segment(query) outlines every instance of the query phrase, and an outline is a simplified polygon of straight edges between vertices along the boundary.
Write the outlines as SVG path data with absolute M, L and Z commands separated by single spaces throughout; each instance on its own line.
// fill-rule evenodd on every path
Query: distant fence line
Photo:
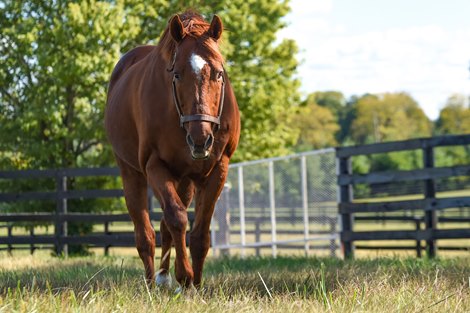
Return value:
M 453 208 L 459 208 L 470 213 L 470 196 L 436 197 L 435 179 L 470 176 L 470 165 L 446 167 L 435 167 L 434 148 L 438 147 L 470 145 L 470 135 L 438 137 L 314 151 L 283 157 L 231 164 L 226 186 L 217 205 L 211 225 L 211 241 L 214 254 L 239 253 L 243 256 L 249 250 L 259 255 L 267 250 L 275 257 L 279 250 L 301 250 L 307 255 L 320 250 L 336 256 L 340 245 L 346 258 L 354 257 L 354 249 L 408 250 L 413 248 L 419 257 L 425 248 L 428 256 L 435 256 L 437 251 L 436 241 L 442 239 L 470 238 L 470 228 L 438 229 L 438 223 L 470 223 L 470 217 L 437 216 L 437 212 Z M 113 222 L 131 222 L 127 213 L 109 214 L 68 212 L 69 200 L 80 199 L 123 198 L 123 190 L 116 189 L 67 190 L 67 180 L 79 177 L 119 176 L 118 168 L 86 168 L 79 169 L 0 171 L 0 181 L 15 181 L 21 179 L 50 179 L 55 181 L 55 190 L 43 191 L 0 191 L 0 227 L 6 228 L 6 235 L 0 236 L 0 249 L 12 250 L 17 248 L 34 250 L 42 247 L 53 248 L 58 254 L 67 253 L 67 245 L 82 244 L 103 248 L 107 254 L 111 247 L 134 247 L 134 232 L 111 230 Z M 424 167 L 419 169 L 358 174 L 352 172 L 351 159 L 358 156 L 412 150 L 421 150 Z M 367 185 L 400 182 L 416 182 L 423 185 L 423 198 L 411 200 L 368 202 L 353 198 L 353 187 L 359 184 Z M 56 203 L 54 212 L 24 213 L 3 213 L 1 205 L 22 201 L 48 201 Z M 404 230 L 356 231 L 354 226 L 357 221 L 364 222 L 398 221 L 412 224 L 412 229 Z M 74 222 L 90 223 L 103 226 L 103 231 L 82 235 L 71 235 L 68 231 L 68 224 Z M 36 234 L 34 226 L 20 235 L 13 233 L 13 229 L 32 222 L 55 226 L 53 234 Z M 415 245 L 367 245 L 355 243 L 371 240 L 402 240 L 415 241 Z M 148 190 L 148 198 L 151 220 L 156 223 L 162 216 L 161 210 L 154 211 L 152 191 Z M 444 250 L 461 250 L 467 247 L 439 246 Z M 191 225 L 194 218 L 194 212 L 188 211 Z M 157 229 L 157 246 L 161 243 Z M 403 212 L 403 216 L 397 216 L 396 212 Z
M 470 238 L 470 228 L 446 229 L 438 229 L 437 211 L 452 208 L 470 208 L 470 196 L 456 196 L 449 198 L 438 198 L 436 194 L 435 179 L 470 175 L 470 165 L 446 167 L 435 167 L 434 148 L 448 146 L 461 146 L 470 144 L 470 135 L 459 135 L 457 136 L 441 136 L 437 137 L 375 144 L 359 146 L 337 148 L 336 153 L 339 166 L 338 181 L 340 196 L 338 207 L 342 222 L 341 241 L 345 257 L 350 258 L 354 257 L 354 241 L 385 240 L 414 240 L 418 242 L 422 240 L 426 242 L 426 251 L 428 256 L 435 257 L 437 250 L 436 240 L 441 239 L 461 239 Z M 421 169 L 379 172 L 370 172 L 366 174 L 352 174 L 351 158 L 355 156 L 411 150 L 421 150 L 422 154 L 424 167 Z M 396 183 L 396 182 L 411 181 L 424 184 L 424 199 L 398 201 L 364 202 L 354 201 L 352 190 L 354 185 L 361 184 Z M 425 229 L 407 230 L 355 231 L 354 227 L 355 215 L 361 213 L 376 213 L 406 211 L 408 210 L 423 211 Z M 466 222 L 465 218 L 458 221 Z
M 14 180 L 30 178 L 38 179 L 49 178 L 56 180 L 56 191 L 39 191 L 9 192 L 0 194 L 0 203 L 23 201 L 38 201 L 51 200 L 56 202 L 55 212 L 23 213 L 14 213 L 0 214 L 0 222 L 7 222 L 8 235 L 0 238 L 0 244 L 7 245 L 7 250 L 13 249 L 13 245 L 30 244 L 32 252 L 40 245 L 53 246 L 57 254 L 67 253 L 67 245 L 72 244 L 87 244 L 104 247 L 106 252 L 112 246 L 116 244 L 120 246 L 134 246 L 134 233 L 107 233 L 110 223 L 121 221 L 130 221 L 129 214 L 68 213 L 68 200 L 75 199 L 118 198 L 123 197 L 123 189 L 75 190 L 67 190 L 67 180 L 76 177 L 113 176 L 119 176 L 119 170 L 115 168 L 80 168 L 78 169 L 38 170 L 0 171 L 0 179 Z M 28 235 L 13 235 L 11 230 L 15 222 L 40 222 L 54 225 L 54 235 L 35 235 L 33 227 Z M 69 222 L 83 222 L 97 224 L 102 223 L 105 229 L 104 233 L 83 235 L 69 235 L 67 228 Z M 155 212 L 151 212 L 152 219 L 159 219 L 162 215 Z M 148 202 L 152 203 L 151 194 L 148 194 Z
M 274 256 L 278 249 L 304 249 L 308 255 L 310 248 L 326 250 L 333 256 L 339 246 L 337 225 L 335 177 L 328 174 L 334 170 L 334 148 L 291 156 L 231 165 L 227 184 L 218 203 L 211 227 L 213 253 L 226 254 L 235 249 L 243 255 L 247 249 L 251 249 L 258 255 L 265 249 L 271 249 Z M 25 191 L 0 193 L 0 203 L 13 203 L 21 201 L 55 201 L 55 212 L 23 213 L 12 213 L 0 214 L 0 221 L 7 230 L 6 236 L 0 236 L 0 245 L 9 250 L 20 248 L 34 250 L 41 247 L 54 247 L 57 254 L 66 253 L 68 245 L 85 244 L 94 247 L 103 247 L 107 254 L 110 247 L 123 247 L 134 246 L 134 233 L 110 231 L 111 223 L 130 221 L 128 214 L 108 214 L 68 212 L 68 201 L 75 199 L 119 198 L 124 196 L 122 189 L 90 190 L 67 190 L 67 180 L 79 177 L 110 176 L 114 177 L 119 176 L 118 168 L 85 168 L 79 169 L 5 171 L 0 172 L 0 180 L 35 179 L 55 179 L 55 191 Z M 38 222 L 54 226 L 54 235 L 36 234 L 33 226 L 28 234 L 14 235 L 12 229 L 25 222 Z M 83 222 L 103 225 L 104 231 L 81 235 L 71 235 L 68 231 L 68 224 L 73 222 Z M 323 183 L 314 181 L 313 175 L 321 170 L 310 171 L 313 178 L 307 177 L 306 167 L 318 168 L 322 167 L 320 158 L 327 156 L 329 167 L 322 175 L 321 180 L 329 179 L 329 191 L 321 187 Z M 152 222 L 158 222 L 162 216 L 161 210 L 154 211 L 152 193 L 149 188 L 148 200 Z M 159 228 L 156 227 L 156 245 L 160 244 Z M 188 217 L 191 225 L 195 214 L 189 210 Z M 238 174 L 246 170 L 245 178 Z M 291 197 L 289 201 L 282 200 L 287 196 Z M 269 200 L 263 196 L 269 192 Z M 252 187 L 259 184 L 255 191 Z M 307 189 L 307 183 L 311 188 Z

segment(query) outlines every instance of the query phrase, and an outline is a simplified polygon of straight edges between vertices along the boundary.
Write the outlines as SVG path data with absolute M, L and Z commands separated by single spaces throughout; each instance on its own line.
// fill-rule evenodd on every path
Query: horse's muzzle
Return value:
M 202 160 L 207 159 L 209 158 L 212 147 L 214 140 L 213 134 L 209 134 L 209 135 L 206 139 L 203 145 L 198 145 L 194 143 L 194 141 L 189 133 L 188 133 L 186 137 L 186 140 L 188 145 L 190 149 L 192 158 L 196 160 Z

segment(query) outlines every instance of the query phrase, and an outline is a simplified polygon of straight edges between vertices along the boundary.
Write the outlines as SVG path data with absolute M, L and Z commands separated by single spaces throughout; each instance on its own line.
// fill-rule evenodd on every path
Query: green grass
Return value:
M 175 294 L 173 290 L 148 290 L 144 284 L 140 259 L 133 257 L 94 257 L 62 259 L 51 257 L 42 252 L 34 256 L 9 256 L 0 253 L 0 312 L 219 312 L 423 312 L 470 312 L 470 258 L 439 259 L 435 260 L 404 258 L 363 259 L 348 261 L 332 258 L 305 258 L 301 257 L 255 258 L 242 259 L 238 258 L 210 259 L 206 265 L 204 286 L 200 291 Z

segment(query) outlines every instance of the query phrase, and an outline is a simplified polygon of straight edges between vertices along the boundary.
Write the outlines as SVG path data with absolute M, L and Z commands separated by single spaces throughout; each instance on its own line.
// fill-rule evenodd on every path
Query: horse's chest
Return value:
M 170 157 L 162 158 L 164 162 L 174 175 L 180 178 L 189 177 L 194 180 L 198 180 L 203 179 L 210 175 L 215 163 L 212 159 L 204 160 L 193 160 L 189 155 L 189 153 L 184 153 L 182 154 L 175 154 Z

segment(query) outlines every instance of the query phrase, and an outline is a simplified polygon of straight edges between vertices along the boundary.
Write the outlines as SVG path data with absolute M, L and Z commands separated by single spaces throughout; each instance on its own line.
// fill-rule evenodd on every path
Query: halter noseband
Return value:
M 216 125 L 216 130 L 218 130 L 220 126 L 220 120 L 223 108 L 224 103 L 225 83 L 225 72 L 222 78 L 221 94 L 219 101 L 219 107 L 217 116 L 207 115 L 208 114 L 203 114 L 183 115 L 181 107 L 176 91 L 176 78 L 173 76 L 172 85 L 173 99 L 179 116 L 180 122 L 180 127 L 184 129 L 184 123 L 194 121 L 205 121 L 213 123 Z M 176 51 L 175 51 L 171 68 L 167 70 L 170 72 L 174 72 L 174 66 L 176 59 Z

